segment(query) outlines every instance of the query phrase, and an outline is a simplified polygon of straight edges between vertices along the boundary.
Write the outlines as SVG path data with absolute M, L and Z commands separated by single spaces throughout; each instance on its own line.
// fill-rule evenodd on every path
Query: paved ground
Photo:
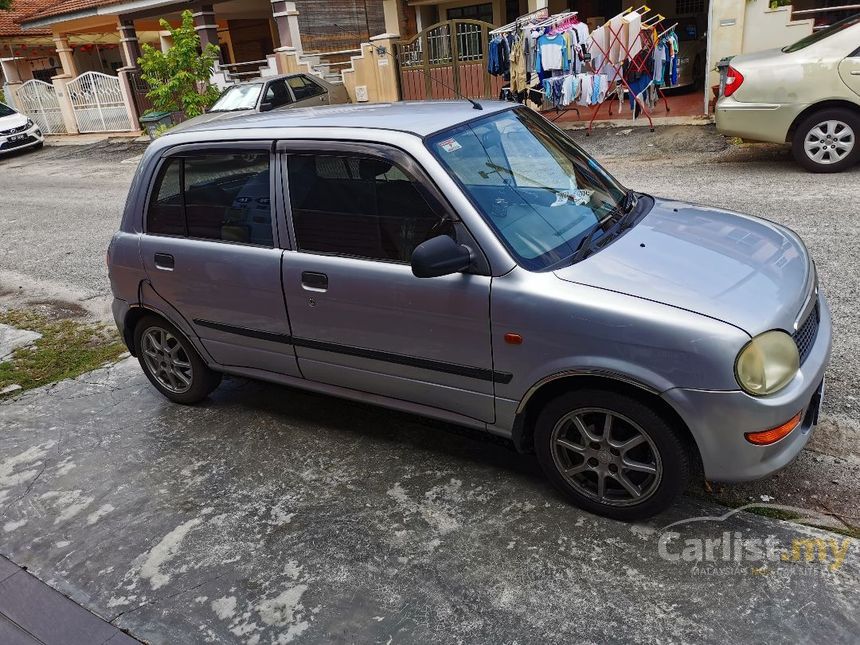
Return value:
M 139 638 L 156 642 L 286 642 L 535 641 L 678 640 L 791 642 L 810 639 L 852 642 L 860 630 L 860 546 L 833 534 L 813 532 L 836 549 L 807 564 L 778 561 L 737 572 L 719 558 L 711 569 L 659 557 L 660 528 L 677 519 L 727 511 L 716 503 L 769 500 L 835 514 L 856 527 L 860 489 L 859 425 L 855 394 L 860 383 L 860 340 L 856 304 L 860 283 L 856 252 L 860 167 L 839 176 L 808 175 L 799 170 L 779 147 L 732 147 L 708 128 L 638 129 L 573 134 L 627 185 L 656 194 L 733 208 L 784 222 L 802 234 L 816 259 L 835 314 L 836 338 L 825 415 L 809 450 L 778 478 L 744 486 L 722 487 L 712 497 L 693 491 L 669 514 L 643 526 L 627 526 L 581 513 L 560 500 L 545 484 L 533 460 L 420 419 L 266 385 L 230 379 L 205 406 L 190 409 L 170 405 L 153 393 L 133 361 L 3 403 L 0 410 L 0 551 L 57 589 Z M 106 312 L 105 248 L 115 228 L 134 166 L 140 147 L 101 144 L 85 149 L 53 149 L 0 161 L 0 239 L 17 241 L 0 253 L 0 290 L 8 303 L 37 293 L 84 302 L 97 316 Z M 680 539 L 717 538 L 725 531 L 787 544 L 811 530 L 743 513 L 723 521 L 683 525 Z M 844 545 L 844 563 L 833 560 Z
M 11 645 L 132 645 L 137 642 L 113 626 L 80 607 L 7 559 L 0 556 L 0 644 Z
M 267 385 L 231 380 L 199 409 L 168 404 L 141 379 L 134 359 L 1 406 L 5 429 L 0 435 L 0 497 L 4 498 L 2 552 L 54 587 L 140 639 L 157 643 L 215 642 L 510 643 L 627 642 L 855 642 L 860 628 L 860 545 L 846 538 L 742 513 L 725 520 L 681 525 L 665 553 L 676 558 L 691 540 L 718 539 L 727 531 L 736 539 L 774 539 L 791 553 L 791 540 L 817 535 L 828 545 L 824 561 L 751 563 L 723 560 L 721 547 L 707 568 L 659 557 L 661 528 L 676 520 L 726 512 L 713 503 L 686 496 L 671 512 L 651 522 L 632 526 L 598 518 L 570 507 L 547 486 L 535 462 L 503 447 L 448 432 L 446 426 L 365 406 Z M 830 552 L 844 552 L 841 565 Z

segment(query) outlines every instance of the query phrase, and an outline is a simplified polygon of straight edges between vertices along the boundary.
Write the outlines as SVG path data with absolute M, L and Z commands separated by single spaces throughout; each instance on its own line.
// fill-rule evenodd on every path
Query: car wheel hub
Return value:
M 177 394 L 185 393 L 191 388 L 193 381 L 193 372 L 189 357 L 180 343 L 169 331 L 159 327 L 151 327 L 144 332 L 141 337 L 141 352 L 147 367 L 152 375 L 160 385 L 170 392 Z
M 571 412 L 560 419 L 554 427 L 551 437 L 551 449 L 554 463 L 564 478 L 577 492 L 599 503 L 614 506 L 630 506 L 642 503 L 656 492 L 662 478 L 663 467 L 656 445 L 640 426 L 628 418 L 606 409 L 598 408 L 585 408 Z
M 819 123 L 808 132 L 804 142 L 804 149 L 808 157 L 813 161 L 820 164 L 827 165 L 839 162 L 852 152 L 855 144 L 855 134 L 853 130 L 847 123 L 837 120 L 830 120 Z

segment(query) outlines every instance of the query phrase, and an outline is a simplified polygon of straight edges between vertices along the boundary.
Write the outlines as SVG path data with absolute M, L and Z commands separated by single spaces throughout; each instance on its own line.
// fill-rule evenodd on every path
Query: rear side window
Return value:
M 411 177 L 390 161 L 371 157 L 312 155 L 291 155 L 288 160 L 290 199 L 297 246 L 300 251 L 350 256 L 384 261 L 409 263 L 414 247 L 433 236 L 451 232 L 451 226 L 446 217 L 427 202 Z
M 160 172 L 147 215 L 147 232 L 153 234 L 179 235 L 201 239 L 244 243 L 272 247 L 273 243 L 270 186 L 270 160 L 268 152 L 248 152 L 193 155 L 170 159 Z
M 288 83 L 292 89 L 296 99 L 298 101 L 322 94 L 325 90 L 317 84 L 303 76 L 296 76 L 288 79 Z

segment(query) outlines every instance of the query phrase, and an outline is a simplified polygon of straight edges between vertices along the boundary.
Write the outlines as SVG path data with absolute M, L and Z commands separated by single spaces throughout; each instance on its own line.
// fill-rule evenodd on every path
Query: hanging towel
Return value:
M 608 39 L 610 48 L 609 53 L 609 61 L 616 64 L 622 62 L 625 58 L 625 54 L 623 50 L 622 43 L 626 43 L 627 23 L 621 15 L 612 18 L 609 22 Z
M 641 14 L 634 11 L 627 14 L 623 17 L 626 24 L 626 44 L 629 51 L 629 57 L 633 59 L 642 49 L 642 44 L 640 35 L 641 29 Z

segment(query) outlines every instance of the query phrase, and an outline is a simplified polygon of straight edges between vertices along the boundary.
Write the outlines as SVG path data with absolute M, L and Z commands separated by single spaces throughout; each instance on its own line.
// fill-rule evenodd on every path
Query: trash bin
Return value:
M 140 117 L 139 121 L 149 136 L 151 141 L 155 139 L 158 128 L 163 125 L 171 125 L 173 122 L 172 113 L 168 112 L 149 112 Z

